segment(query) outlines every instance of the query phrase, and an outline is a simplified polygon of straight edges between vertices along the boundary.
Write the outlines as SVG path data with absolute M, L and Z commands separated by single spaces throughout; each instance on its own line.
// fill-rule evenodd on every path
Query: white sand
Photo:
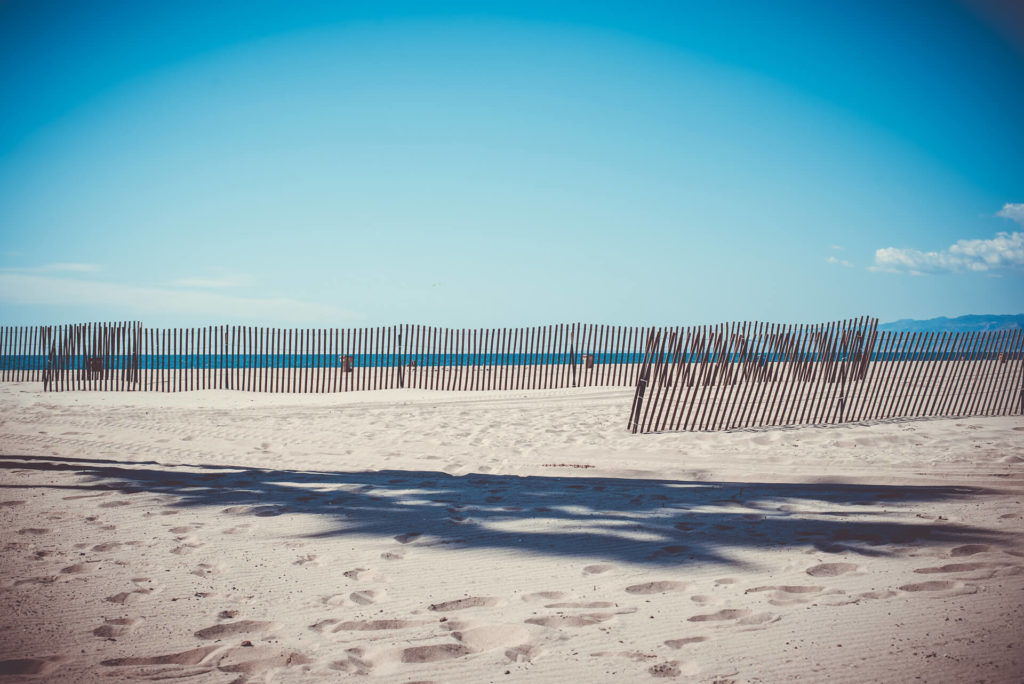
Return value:
M 661 676 L 687 681 L 1020 681 L 1024 666 L 1024 421 L 1020 417 L 890 422 L 837 427 L 637 436 L 625 432 L 632 391 L 600 389 L 452 394 L 407 390 L 317 396 L 262 395 L 217 391 L 176 394 L 94 393 L 43 394 L 38 383 L 0 385 L 0 520 L 4 529 L 0 601 L 0 673 L 30 673 L 8 679 L 84 682 L 188 677 L 187 682 L 333 681 L 355 672 L 374 682 L 639 681 Z

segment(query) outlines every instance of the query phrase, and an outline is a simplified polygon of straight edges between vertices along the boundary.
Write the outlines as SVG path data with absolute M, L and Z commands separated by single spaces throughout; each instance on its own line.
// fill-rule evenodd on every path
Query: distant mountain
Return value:
M 903 319 L 878 325 L 880 330 L 889 330 L 914 332 L 945 331 L 955 332 L 962 331 L 1016 330 L 1024 328 L 1024 313 L 1014 315 L 968 315 L 952 318 L 942 317 L 925 320 Z

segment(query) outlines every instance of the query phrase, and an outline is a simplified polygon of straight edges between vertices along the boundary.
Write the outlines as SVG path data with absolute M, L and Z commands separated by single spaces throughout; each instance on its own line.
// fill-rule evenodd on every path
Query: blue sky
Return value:
M 574 321 L 640 324 L 683 324 L 741 320 L 812 322 L 873 314 L 884 320 L 1024 311 L 1024 13 L 996 0 L 907 2 L 557 3 L 49 2 L 0 2 L 0 321 L 7 324 L 136 319 L 155 325 L 363 326 L 403 322 L 458 326 L 510 326 Z

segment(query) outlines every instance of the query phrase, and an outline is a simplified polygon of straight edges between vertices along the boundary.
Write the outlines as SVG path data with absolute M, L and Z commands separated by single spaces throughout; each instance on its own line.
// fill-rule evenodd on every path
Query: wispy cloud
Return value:
M 1007 218 L 1015 221 L 1024 226 L 1024 203 L 1006 203 L 1003 207 L 996 215 L 1000 217 Z
M 241 287 L 251 283 L 248 277 L 235 275 L 233 276 L 207 277 L 196 277 L 184 278 L 173 281 L 172 285 L 182 287 L 208 289 L 217 289 Z
M 57 262 L 39 266 L 31 267 L 6 267 L 0 268 L 0 272 L 21 273 L 90 273 L 102 271 L 102 267 L 96 264 L 61 262 Z
M 985 272 L 1024 267 L 1024 232 L 998 232 L 992 239 L 960 240 L 942 251 L 924 251 L 914 248 L 887 247 L 876 250 L 874 264 L 870 269 L 878 271 L 905 272 L 915 275 L 942 272 Z M 1024 224 L 1024 204 L 1006 204 L 996 215 Z
M 92 312 L 113 311 L 120 315 L 156 316 L 169 314 L 184 317 L 215 319 L 227 322 L 257 323 L 262 322 L 340 322 L 353 319 L 353 314 L 334 306 L 282 297 L 251 298 L 198 290 L 142 287 L 70 278 L 59 278 L 23 273 L 0 272 L 0 302 L 18 305 L 42 306 L 81 307 Z
M 854 265 L 847 260 L 843 259 L 839 259 L 833 256 L 826 257 L 826 262 L 832 264 L 840 265 L 846 267 L 851 267 Z

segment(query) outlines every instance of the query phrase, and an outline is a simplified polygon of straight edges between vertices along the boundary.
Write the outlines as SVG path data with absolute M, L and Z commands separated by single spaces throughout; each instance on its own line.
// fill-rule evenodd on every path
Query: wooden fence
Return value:
M 878 332 L 876 319 L 861 319 L 817 325 L 781 325 L 762 323 L 740 323 L 684 328 L 660 328 L 649 331 L 628 425 L 631 432 L 704 431 L 767 426 L 838 423 L 901 417 L 1011 415 L 1024 413 L 1024 331 L 958 332 Z
M 898 417 L 1024 414 L 1024 331 L 952 333 L 879 332 L 874 318 L 814 325 L 747 323 L 694 327 L 626 327 L 574 324 L 527 328 L 453 329 L 413 325 L 350 329 L 275 329 L 238 326 L 156 329 L 134 322 L 0 328 L 0 380 L 42 382 L 46 390 L 184 391 L 206 389 L 308 393 L 404 388 L 443 390 L 551 389 L 578 386 L 636 386 L 628 427 L 631 431 L 716 430 L 762 426 L 835 423 Z
M 47 391 L 85 390 L 182 391 L 205 389 L 308 393 L 400 388 L 455 390 L 547 389 L 580 386 L 633 386 L 644 358 L 645 343 L 652 328 L 573 324 L 526 328 L 456 329 L 411 325 L 350 329 L 278 329 L 238 326 L 161 329 L 147 328 L 136 322 L 0 328 L 0 379 L 10 381 L 41 381 Z

